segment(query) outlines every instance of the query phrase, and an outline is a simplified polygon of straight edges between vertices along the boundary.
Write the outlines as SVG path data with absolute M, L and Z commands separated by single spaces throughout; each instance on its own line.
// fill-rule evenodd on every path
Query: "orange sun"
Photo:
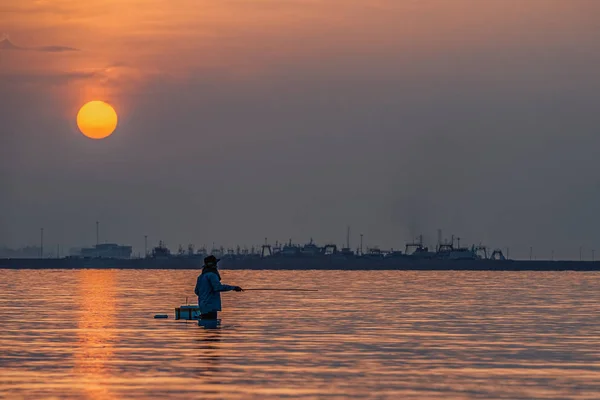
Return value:
M 90 101 L 81 107 L 77 115 L 77 124 L 81 132 L 86 136 L 93 139 L 102 139 L 111 135 L 114 131 L 117 125 L 117 114 L 112 106 L 102 101 Z

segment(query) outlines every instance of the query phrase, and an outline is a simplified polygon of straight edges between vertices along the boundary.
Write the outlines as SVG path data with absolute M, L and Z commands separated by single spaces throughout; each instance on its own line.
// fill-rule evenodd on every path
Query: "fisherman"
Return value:
M 220 292 L 233 291 L 240 292 L 244 290 L 241 287 L 228 285 L 220 283 L 221 278 L 217 269 L 217 264 L 219 259 L 212 255 L 208 255 L 204 260 L 204 264 L 202 272 L 198 277 L 195 289 L 195 293 L 198 297 L 198 302 L 201 320 L 217 320 L 217 312 L 221 310 L 221 301 Z

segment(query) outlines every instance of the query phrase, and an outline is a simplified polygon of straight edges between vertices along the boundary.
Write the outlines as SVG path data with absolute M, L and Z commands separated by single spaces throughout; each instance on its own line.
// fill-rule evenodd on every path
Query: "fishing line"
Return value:
M 319 290 L 315 289 L 307 289 L 287 288 L 251 288 L 247 289 L 243 289 L 243 291 L 296 291 L 311 292 L 315 292 Z

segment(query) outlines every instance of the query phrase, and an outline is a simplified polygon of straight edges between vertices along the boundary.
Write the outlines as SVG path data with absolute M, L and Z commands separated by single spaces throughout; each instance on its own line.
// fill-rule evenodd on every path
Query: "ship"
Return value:
M 348 245 L 340 249 L 334 243 L 318 247 L 311 239 L 306 245 L 295 245 L 290 241 L 281 247 L 278 243 L 273 247 L 265 242 L 259 254 L 234 253 L 230 252 L 223 257 L 219 265 L 223 269 L 290 270 L 418 270 L 427 271 L 431 270 L 482 271 L 600 271 L 600 261 L 513 260 L 506 257 L 501 249 L 490 250 L 484 245 L 473 245 L 469 247 L 460 246 L 460 240 L 456 244 L 454 237 L 450 243 L 438 243 L 435 249 L 431 250 L 423 244 L 422 235 L 419 240 L 406 243 L 404 251 L 393 250 L 383 251 L 377 247 L 369 248 L 364 252 L 360 250 L 352 251 Z

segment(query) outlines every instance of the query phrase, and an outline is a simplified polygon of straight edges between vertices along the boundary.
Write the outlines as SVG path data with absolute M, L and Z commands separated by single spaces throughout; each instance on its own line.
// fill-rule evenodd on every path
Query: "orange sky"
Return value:
M 84 96 L 93 96 L 94 91 L 108 90 L 161 76 L 170 79 L 186 79 L 193 75 L 204 74 L 240 79 L 267 74 L 282 67 L 301 64 L 304 68 L 341 68 L 340 63 L 356 61 L 359 65 L 367 58 L 377 57 L 400 69 L 407 58 L 439 59 L 462 49 L 493 48 L 518 48 L 528 44 L 555 42 L 570 45 L 595 39 L 592 33 L 594 18 L 592 10 L 600 11 L 600 4 L 594 1 L 516 0 L 490 1 L 468 0 L 381 0 L 377 1 L 337 0 L 237 0 L 219 1 L 187 0 L 173 1 L 151 0 L 5 0 L 0 7 L 0 26 L 14 44 L 25 47 L 48 46 L 70 46 L 82 51 L 57 53 L 25 52 L 2 55 L 0 72 L 24 75 L 73 74 L 86 81 Z

